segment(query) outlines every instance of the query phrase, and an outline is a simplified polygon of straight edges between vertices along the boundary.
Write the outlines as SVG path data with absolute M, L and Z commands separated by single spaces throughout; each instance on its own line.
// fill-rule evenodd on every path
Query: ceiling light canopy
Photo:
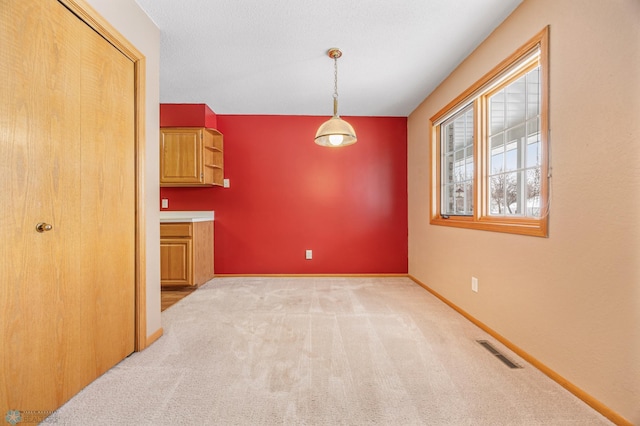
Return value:
M 328 49 L 328 56 L 334 59 L 334 83 L 333 106 L 333 117 L 321 125 L 317 131 L 315 138 L 315 143 L 322 146 L 337 147 L 350 145 L 356 142 L 357 138 L 353 127 L 348 123 L 340 118 L 338 112 L 337 69 L 337 59 L 342 56 L 342 52 L 337 48 Z

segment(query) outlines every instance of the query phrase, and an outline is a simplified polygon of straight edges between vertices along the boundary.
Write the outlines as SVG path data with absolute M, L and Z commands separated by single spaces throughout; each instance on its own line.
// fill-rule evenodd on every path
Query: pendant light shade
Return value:
M 333 147 L 350 145 L 356 142 L 357 138 L 353 127 L 347 122 L 343 120 L 338 116 L 334 116 L 320 126 L 316 134 L 315 139 L 316 144 L 323 146 L 328 146 Z
M 322 124 L 316 132 L 315 143 L 322 146 L 334 147 L 338 147 L 350 145 L 357 141 L 355 131 L 351 125 L 345 121 L 341 119 L 338 113 L 337 71 L 337 59 L 342 56 L 342 52 L 338 48 L 333 48 L 328 51 L 328 56 L 334 59 L 334 92 L 333 97 L 334 105 L 333 117 Z

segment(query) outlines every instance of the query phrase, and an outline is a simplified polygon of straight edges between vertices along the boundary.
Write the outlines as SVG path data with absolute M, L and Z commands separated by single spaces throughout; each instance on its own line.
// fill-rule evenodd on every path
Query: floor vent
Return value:
M 510 368 L 515 369 L 521 368 L 523 367 L 512 361 L 499 351 L 489 342 L 485 340 L 476 340 L 476 342 L 483 346 L 486 349 L 499 359 L 506 365 Z

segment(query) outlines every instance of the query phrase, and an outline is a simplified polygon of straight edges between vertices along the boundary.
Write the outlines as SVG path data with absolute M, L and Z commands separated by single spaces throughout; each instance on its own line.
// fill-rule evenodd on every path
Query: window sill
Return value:
M 470 216 L 450 216 L 446 218 L 440 215 L 438 215 L 430 219 L 430 224 L 435 225 L 497 232 L 542 237 L 548 237 L 547 222 L 547 218 L 539 219 L 500 219 L 485 217 L 478 218 Z

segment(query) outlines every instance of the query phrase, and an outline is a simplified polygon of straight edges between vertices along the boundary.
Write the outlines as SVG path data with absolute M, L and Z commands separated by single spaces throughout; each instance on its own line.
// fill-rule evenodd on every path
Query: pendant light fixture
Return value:
M 334 59 L 334 82 L 333 105 L 333 117 L 321 125 L 318 130 L 315 137 L 315 143 L 322 146 L 337 147 L 350 145 L 356 142 L 357 138 L 353 127 L 348 123 L 340 118 L 338 114 L 337 68 L 337 59 L 342 56 L 342 52 L 337 48 L 328 49 L 328 56 Z

